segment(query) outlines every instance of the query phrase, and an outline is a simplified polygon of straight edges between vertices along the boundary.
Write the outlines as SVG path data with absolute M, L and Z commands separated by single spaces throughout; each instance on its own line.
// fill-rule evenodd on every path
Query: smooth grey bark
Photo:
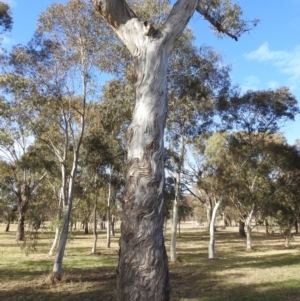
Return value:
M 252 250 L 252 233 L 251 222 L 254 211 L 254 207 L 255 207 L 253 204 L 252 209 L 248 215 L 247 219 L 246 220 L 246 227 L 247 231 L 246 238 L 246 248 L 248 251 Z
M 171 233 L 170 252 L 170 261 L 174 262 L 177 258 L 176 253 L 176 242 L 177 234 L 178 216 L 178 199 L 175 195 L 175 198 L 173 204 L 173 213 L 172 224 Z M 178 180 L 178 176 L 177 174 L 177 178 Z M 177 187 L 177 184 L 176 185 Z
M 57 252 L 54 263 L 52 274 L 52 279 L 61 280 L 63 273 L 62 268 L 62 264 L 69 231 L 70 217 L 73 204 L 75 175 L 76 175 L 79 157 L 79 152 L 83 137 L 85 125 L 85 114 L 87 90 L 87 84 L 86 75 L 83 71 L 82 78 L 83 88 L 82 111 L 80 114 L 80 124 L 76 126 L 78 127 L 78 137 L 75 138 L 74 128 L 72 126 L 72 114 L 68 114 L 63 110 L 62 115 L 64 119 L 65 129 L 65 139 L 62 157 L 55 147 L 55 153 L 59 160 L 61 165 L 61 198 L 60 203 L 62 206 L 62 216 L 63 220 L 61 232 L 59 239 Z M 71 171 L 68 174 L 66 164 L 68 155 L 70 138 L 73 140 L 73 159 Z
M 128 130 L 127 141 L 128 154 L 127 163 L 125 191 L 122 202 L 122 219 L 118 269 L 117 270 L 117 291 L 118 299 L 124 301 L 162 301 L 169 300 L 169 291 L 170 291 L 166 250 L 164 244 L 163 229 L 164 215 L 163 208 L 164 162 L 164 142 L 163 138 L 167 111 L 167 70 L 169 54 L 176 40 L 182 33 L 194 11 L 198 0 L 178 0 L 164 25 L 158 31 L 148 22 L 143 22 L 139 20 L 123 0 L 93 0 L 96 9 L 112 28 L 125 44 L 134 58 L 134 66 L 136 74 L 136 100 L 131 123 Z
M 55 234 L 52 245 L 51 246 L 48 254 L 51 256 L 53 256 L 56 249 L 58 245 L 61 230 L 61 226 L 57 224 L 55 228 Z M 60 189 L 59 202 L 59 208 L 60 208 L 62 204 L 61 205 L 62 199 L 63 199 L 61 194 L 63 193 L 62 189 Z M 61 214 L 60 210 L 57 214 L 57 222 L 59 222 L 61 218 Z M 54 187 L 54 193 L 56 193 L 56 189 Z M 76 222 L 75 223 L 76 225 Z
M 215 258 L 215 222 L 217 214 L 217 212 L 221 204 L 223 199 L 221 197 L 220 200 L 217 202 L 216 203 L 213 209 L 212 215 L 209 227 L 210 239 L 208 249 L 208 258 L 211 259 Z
M 211 221 L 212 217 L 212 214 L 213 210 L 210 198 L 206 201 L 205 206 L 206 204 L 206 209 L 207 223 L 207 227 L 209 231 L 210 228 Z
M 73 164 L 67 184 L 67 172 L 65 164 L 61 163 L 62 181 L 62 194 L 61 192 L 62 200 L 62 216 L 63 220 L 61 232 L 60 234 L 58 246 L 53 268 L 52 275 L 53 279 L 61 280 L 63 275 L 62 265 L 64 254 L 65 249 L 68 237 L 70 218 L 72 207 L 74 188 L 75 174 L 76 174 L 79 155 L 79 148 L 81 143 L 81 138 L 80 140 L 74 152 Z M 83 127 L 82 130 L 81 137 L 82 139 L 83 131 Z M 67 151 L 66 149 L 65 155 Z
M 110 248 L 111 238 L 111 187 L 112 171 L 113 173 L 112 167 L 110 167 L 109 176 L 108 190 L 107 205 L 107 235 L 106 240 L 107 248 Z
M 94 254 L 96 253 L 97 245 L 98 236 L 97 231 L 97 194 L 96 194 L 94 206 L 93 215 L 93 230 L 94 238 L 92 250 L 92 254 Z
M 53 241 L 53 242 L 50 249 L 48 254 L 51 256 L 54 255 L 54 251 L 55 251 L 58 244 L 60 231 L 60 228 L 57 226 L 55 229 L 55 235 Z

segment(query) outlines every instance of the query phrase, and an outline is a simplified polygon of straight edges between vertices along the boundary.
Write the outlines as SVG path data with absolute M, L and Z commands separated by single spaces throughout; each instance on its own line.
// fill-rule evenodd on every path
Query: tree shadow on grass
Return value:
M 116 301 L 116 275 L 114 267 L 96 267 L 98 268 L 82 269 L 67 269 L 64 274 L 62 281 L 55 282 L 51 281 L 49 274 L 35 271 L 33 277 L 34 275 L 35 280 L 26 282 L 18 283 L 17 287 L 15 286 L 4 285 L 0 286 L 0 301 L 14 301 L 18 300 L 27 301 L 37 300 L 42 301 L 55 301 L 59 300 L 70 301 L 76 300 L 80 301 L 87 300 Z
M 220 259 L 213 260 L 203 259 L 193 264 L 178 263 L 170 265 L 170 279 L 172 287 L 171 300 L 174 301 L 300 301 L 300 284 L 298 279 L 291 279 L 284 281 L 279 281 L 276 277 L 273 282 L 265 282 L 260 284 L 252 283 L 253 279 L 248 280 L 248 276 L 247 269 L 240 269 L 232 264 L 230 260 Z M 277 259 L 277 266 L 279 266 L 287 259 L 283 257 Z M 231 273 L 221 273 L 228 268 Z M 259 275 L 260 270 L 257 270 L 257 274 L 263 279 L 263 275 Z M 257 266 L 252 269 L 259 268 Z

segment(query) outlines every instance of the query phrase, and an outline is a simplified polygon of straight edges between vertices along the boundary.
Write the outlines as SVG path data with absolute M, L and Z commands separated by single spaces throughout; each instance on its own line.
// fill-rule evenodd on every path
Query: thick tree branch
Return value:
M 172 47 L 176 39 L 181 35 L 195 11 L 196 6 L 199 0 L 178 0 L 173 7 L 166 21 L 161 30 L 164 36 L 166 41 L 168 39 L 170 47 Z
M 96 11 L 99 12 L 102 17 L 112 28 L 115 32 L 128 48 L 132 55 L 136 56 L 139 52 L 139 37 L 144 36 L 145 34 L 145 27 L 146 25 L 139 21 L 135 14 L 127 4 L 125 0 L 90 0 L 94 6 Z

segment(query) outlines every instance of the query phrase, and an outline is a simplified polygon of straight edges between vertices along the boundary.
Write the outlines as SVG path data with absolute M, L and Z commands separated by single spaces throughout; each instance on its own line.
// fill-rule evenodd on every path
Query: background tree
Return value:
M 170 258 L 171 262 L 176 260 L 176 237 L 178 214 L 178 208 L 180 200 L 180 189 L 182 185 L 181 177 L 184 170 L 188 147 L 196 137 L 209 130 L 209 126 L 213 123 L 214 109 L 214 99 L 222 89 L 226 89 L 229 84 L 229 77 L 228 73 L 229 69 L 227 66 L 223 66 L 221 57 L 207 47 L 198 50 L 192 45 L 193 37 L 190 31 L 187 31 L 177 42 L 170 58 L 170 69 L 168 77 L 168 105 L 167 128 L 166 135 L 168 143 L 168 147 L 171 149 L 170 154 L 172 154 L 176 181 L 175 197 L 173 209 L 173 220 L 171 240 Z
M 0 1 L 0 26 L 1 30 L 0 33 L 2 33 L 6 31 L 10 31 L 12 28 L 13 22 L 9 5 L 7 3 Z
M 19 47 L 14 49 L 13 60 L 15 71 L 31 80 L 23 99 L 24 112 L 31 123 L 31 128 L 36 138 L 44 142 L 55 155 L 61 169 L 61 180 L 60 203 L 62 207 L 62 216 L 63 220 L 58 248 L 53 269 L 53 277 L 60 280 L 62 276 L 62 262 L 69 229 L 70 217 L 74 195 L 74 187 L 77 176 L 79 157 L 84 132 L 87 103 L 95 98 L 95 70 L 109 70 L 109 65 L 102 55 L 108 48 L 106 43 L 109 39 L 104 27 L 100 28 L 94 21 L 95 13 L 88 1 L 72 0 L 64 4 L 52 4 L 38 19 L 37 34 L 34 40 L 26 47 Z
M 13 76 L 7 75 L 1 75 L 1 85 L 6 93 L 12 92 L 12 98 L 8 101 L 3 99 L 1 102 L 0 139 L 0 152 L 2 163 L 1 185 L 13 192 L 15 196 L 18 210 L 18 224 L 16 236 L 16 241 L 23 241 L 25 236 L 25 217 L 30 204 L 30 200 L 34 191 L 47 174 L 41 163 L 45 160 L 32 160 L 35 153 L 34 149 L 31 145 L 31 141 L 30 133 L 26 128 L 26 121 L 23 116 L 22 106 L 20 102 L 20 96 L 24 82 Z
M 295 98 L 286 87 L 282 87 L 275 90 L 259 91 L 249 91 L 240 96 L 239 90 L 234 90 L 232 94 L 226 96 L 226 92 L 218 101 L 218 108 L 221 120 L 221 127 L 229 132 L 229 149 L 238 166 L 244 165 L 242 170 L 239 174 L 239 181 L 235 181 L 235 189 L 236 193 L 235 197 L 231 196 L 231 200 L 235 199 L 235 204 L 240 211 L 241 215 L 241 221 L 247 225 L 247 249 L 251 249 L 251 222 L 252 218 L 263 203 L 269 201 L 274 193 L 271 183 L 268 181 L 270 156 L 265 147 L 266 143 L 277 137 L 281 127 L 288 121 L 294 119 L 295 115 L 299 113 L 299 109 Z M 243 197 L 240 193 L 244 193 Z

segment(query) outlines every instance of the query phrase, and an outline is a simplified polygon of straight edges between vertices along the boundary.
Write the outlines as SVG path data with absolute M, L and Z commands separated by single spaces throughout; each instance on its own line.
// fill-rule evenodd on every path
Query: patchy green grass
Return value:
M 245 252 L 245 240 L 239 237 L 237 233 L 238 228 L 230 228 L 217 231 L 217 237 L 216 247 L 217 259 L 211 260 L 207 259 L 207 253 L 208 233 L 203 229 L 193 229 L 190 223 L 186 223 L 183 227 L 177 244 L 179 261 L 175 263 L 170 263 L 170 279 L 172 287 L 171 301 L 300 301 L 300 237 L 296 235 L 290 249 L 284 248 L 284 239 L 278 235 L 268 235 L 262 232 L 253 231 L 253 251 Z M 100 233 L 98 243 L 98 254 L 90 255 L 93 242 L 93 234 L 85 235 L 81 232 L 73 233 L 72 238 L 67 245 L 64 261 L 64 276 L 62 282 L 52 283 L 49 277 L 52 269 L 54 257 L 47 255 L 54 233 L 47 232 L 39 233 L 39 239 L 35 252 L 30 246 L 30 241 L 27 241 L 27 247 L 23 248 L 15 243 L 15 227 L 8 233 L 3 232 L 5 227 L 0 226 L 0 301 L 6 301 L 23 300 L 21 301 L 87 300 L 116 301 L 116 276 L 115 272 L 118 258 L 118 240 L 119 232 L 112 240 L 111 249 L 105 248 L 105 232 Z M 166 244 L 169 249 L 169 235 L 167 235 Z

